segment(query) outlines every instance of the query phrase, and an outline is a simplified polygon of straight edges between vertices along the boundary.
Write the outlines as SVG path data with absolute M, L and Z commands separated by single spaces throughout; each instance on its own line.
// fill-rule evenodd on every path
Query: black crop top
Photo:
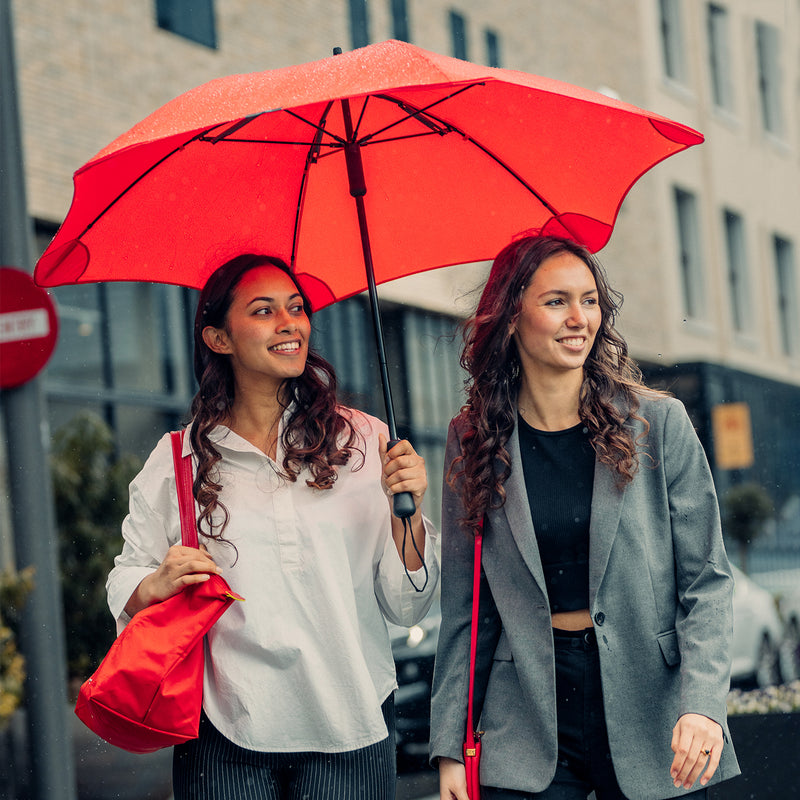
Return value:
M 519 436 L 523 470 L 532 519 L 543 567 L 551 612 L 581 610 L 589 607 L 589 529 L 595 462 L 595 454 L 589 439 L 588 431 L 582 423 L 566 430 L 551 432 L 534 429 L 519 416 Z

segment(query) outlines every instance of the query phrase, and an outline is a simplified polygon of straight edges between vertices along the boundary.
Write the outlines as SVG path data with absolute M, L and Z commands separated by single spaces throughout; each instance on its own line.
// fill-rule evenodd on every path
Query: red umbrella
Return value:
M 307 64 L 213 80 L 170 101 L 109 145 L 74 174 L 75 192 L 69 215 L 37 265 L 34 278 L 42 286 L 109 280 L 153 281 L 200 287 L 216 266 L 236 254 L 253 251 L 280 255 L 291 265 L 316 309 L 365 290 L 372 278 L 379 283 L 432 268 L 492 258 L 516 233 L 533 228 L 578 239 L 595 252 L 607 242 L 622 201 L 633 182 L 659 161 L 703 140 L 699 133 L 683 125 L 591 91 L 520 72 L 485 67 L 432 53 L 402 42 L 389 41 Z M 394 424 L 388 385 L 384 380 L 390 430 Z M 382 346 L 373 286 L 371 293 L 382 361 Z

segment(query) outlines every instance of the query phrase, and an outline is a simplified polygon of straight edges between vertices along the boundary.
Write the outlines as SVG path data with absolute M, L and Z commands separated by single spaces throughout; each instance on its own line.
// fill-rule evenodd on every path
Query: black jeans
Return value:
M 555 652 L 558 738 L 558 762 L 554 778 L 549 787 L 540 793 L 527 793 L 490 787 L 482 788 L 482 797 L 486 800 L 585 800 L 593 790 L 597 800 L 627 800 L 618 785 L 611 757 L 604 714 L 598 650 L 594 629 L 582 631 L 555 631 Z M 707 796 L 704 788 L 681 796 L 698 800 Z M 669 767 L 668 763 L 664 768 L 666 774 Z

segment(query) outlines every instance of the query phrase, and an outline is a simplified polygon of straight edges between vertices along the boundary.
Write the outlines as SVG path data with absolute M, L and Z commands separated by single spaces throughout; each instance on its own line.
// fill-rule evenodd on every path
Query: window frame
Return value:
M 366 46 L 370 43 L 370 24 L 367 0 L 349 0 L 349 18 L 351 41 L 352 48 L 355 49 Z
M 734 84 L 732 77 L 732 61 L 730 47 L 731 42 L 730 25 L 730 13 L 727 7 L 717 2 L 709 2 L 706 9 L 707 17 L 708 53 L 712 102 L 718 108 L 731 113 L 735 110 Z
M 683 29 L 683 16 L 681 4 L 681 0 L 658 0 L 659 26 L 662 60 L 662 68 L 666 79 L 686 87 L 688 80 L 688 73 L 687 54 Z
M 484 31 L 484 35 L 486 51 L 486 62 L 489 67 L 498 68 L 502 66 L 500 42 L 500 35 L 495 29 L 487 28 Z
M 156 0 L 154 10 L 157 27 L 163 30 L 214 50 L 218 49 L 218 42 L 216 21 L 215 4 L 214 0 Z
M 682 308 L 687 320 L 707 322 L 709 317 L 705 311 L 706 285 L 703 269 L 702 245 L 698 198 L 696 193 L 679 186 L 673 186 L 673 203 L 675 212 L 681 288 Z
M 392 34 L 393 38 L 400 41 L 411 42 L 411 27 L 407 0 L 390 0 L 390 5 L 392 24 Z
M 780 47 L 781 41 L 779 28 L 762 20 L 756 20 L 754 25 L 755 39 L 757 84 L 761 122 L 762 127 L 765 132 L 779 138 L 784 134 L 784 119 L 782 99 L 782 85 L 780 63 Z
M 451 45 L 454 57 L 463 60 L 469 60 L 468 31 L 467 21 L 465 16 L 459 12 L 452 9 L 448 12 L 449 26 L 451 37 Z
M 793 240 L 775 233 L 772 240 L 776 287 L 776 305 L 779 341 L 782 354 L 790 358 L 796 358 L 800 353 L 798 342 L 800 335 L 800 321 L 798 311 L 796 265 Z
M 726 259 L 726 274 L 731 312 L 731 320 L 735 334 L 742 336 L 752 334 L 754 321 L 750 306 L 747 301 L 750 296 L 750 273 L 747 256 L 747 243 L 744 218 L 742 214 L 726 206 L 722 212 Z

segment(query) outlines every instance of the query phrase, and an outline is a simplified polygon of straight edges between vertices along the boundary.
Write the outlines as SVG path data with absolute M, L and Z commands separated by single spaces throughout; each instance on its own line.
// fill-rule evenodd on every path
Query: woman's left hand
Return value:
M 424 458 L 418 455 L 408 440 L 400 440 L 387 454 L 387 439 L 383 434 L 379 434 L 379 454 L 383 465 L 382 482 L 383 489 L 391 501 L 391 497 L 396 493 L 408 492 L 412 494 L 418 513 L 428 484 Z
M 700 784 L 705 787 L 718 767 L 724 743 L 722 728 L 718 723 L 703 715 L 688 712 L 680 717 L 673 731 L 671 747 L 675 754 L 670 773 L 676 787 L 690 788 L 701 774 Z

